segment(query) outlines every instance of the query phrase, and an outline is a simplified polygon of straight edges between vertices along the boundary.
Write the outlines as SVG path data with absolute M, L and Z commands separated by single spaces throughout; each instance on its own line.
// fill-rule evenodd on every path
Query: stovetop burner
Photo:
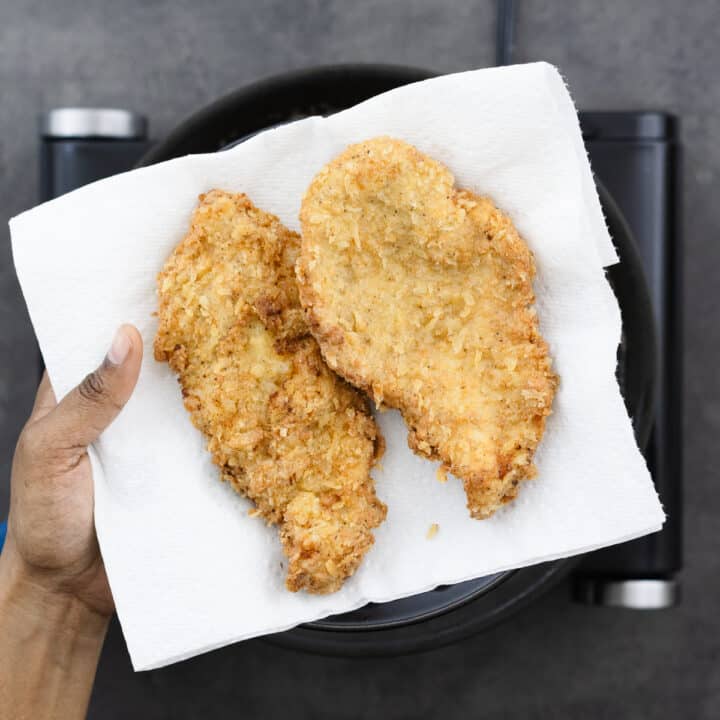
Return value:
M 607 272 L 622 305 L 625 338 L 620 367 L 626 400 L 634 418 L 637 438 L 644 451 L 670 521 L 660 533 L 586 556 L 576 574 L 579 600 L 650 607 L 674 602 L 674 575 L 681 565 L 679 509 L 680 470 L 679 439 L 679 316 L 675 202 L 676 145 L 674 119 L 661 113 L 581 113 L 581 121 L 592 165 L 602 183 L 599 188 L 604 211 L 623 261 Z M 49 199 L 88 182 L 132 167 L 135 163 L 148 164 L 190 153 L 216 151 L 269 127 L 312 114 L 328 114 L 400 85 L 432 76 L 427 71 L 389 66 L 337 66 L 291 73 L 243 88 L 193 115 L 163 141 L 151 147 L 136 129 L 125 136 L 83 132 L 86 122 L 74 128 L 64 123 L 61 131 L 50 132 L 55 125 L 46 118 L 42 144 L 42 199 Z M 338 654 L 380 654 L 413 650 L 448 642 L 495 623 L 568 572 L 578 562 L 575 558 L 473 580 L 389 603 L 369 606 L 273 637 L 284 644 Z M 137 129 L 143 125 L 130 115 L 125 125 Z

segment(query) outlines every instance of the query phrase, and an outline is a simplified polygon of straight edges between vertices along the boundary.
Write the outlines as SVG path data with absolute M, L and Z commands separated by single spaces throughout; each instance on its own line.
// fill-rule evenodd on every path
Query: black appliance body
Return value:
M 580 558 L 571 558 L 469 581 L 389 603 L 372 604 L 357 611 L 311 623 L 269 638 L 273 642 L 306 650 L 341 655 L 385 655 L 421 650 L 453 642 L 505 619 L 575 568 L 577 573 L 578 598 L 587 602 L 655 607 L 673 604 L 674 574 L 680 567 L 680 503 L 679 410 L 679 303 L 677 299 L 678 262 L 675 241 L 675 150 L 673 118 L 657 113 L 585 113 L 580 116 L 591 161 L 599 177 L 598 190 L 606 219 L 622 262 L 608 270 L 608 277 L 619 299 L 623 321 L 623 339 L 618 358 L 618 376 L 640 447 L 644 450 L 670 520 L 661 533 Z M 46 199 L 135 165 L 142 150 L 147 150 L 137 164 L 147 165 L 188 154 L 220 151 L 265 129 L 311 115 L 328 115 L 398 86 L 432 77 L 433 73 L 420 69 L 378 65 L 350 65 L 311 69 L 271 78 L 234 92 L 188 118 L 164 140 L 152 146 L 136 133 L 108 137 L 69 131 L 57 135 L 43 131 L 42 199 Z

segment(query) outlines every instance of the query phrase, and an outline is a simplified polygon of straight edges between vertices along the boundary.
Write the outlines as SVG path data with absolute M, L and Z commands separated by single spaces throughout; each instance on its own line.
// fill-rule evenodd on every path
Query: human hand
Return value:
M 114 606 L 98 546 L 93 519 L 93 486 L 87 447 L 107 428 L 130 398 L 138 378 L 142 356 L 142 340 L 136 328 L 125 325 L 118 330 L 104 363 L 58 403 L 46 375 L 40 384 L 32 414 L 20 436 L 13 463 L 11 483 L 11 503 L 6 541 L 0 556 L 0 705 L 2 717 L 76 720 L 85 716 L 100 651 Z
M 142 339 L 134 326 L 126 325 L 119 328 L 103 364 L 58 403 L 46 375 L 42 379 L 32 413 L 20 436 L 13 462 L 11 485 L 11 503 L 6 544 L 0 559 L 6 568 L 10 565 L 15 576 L 45 596 L 75 599 L 97 614 L 108 617 L 113 613 L 114 606 L 98 547 L 93 520 L 93 485 L 87 449 L 116 417 L 130 397 L 138 378 L 142 356 Z

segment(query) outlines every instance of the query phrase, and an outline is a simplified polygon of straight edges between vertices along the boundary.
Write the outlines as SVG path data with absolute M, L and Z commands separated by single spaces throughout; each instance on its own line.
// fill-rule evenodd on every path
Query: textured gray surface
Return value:
M 673 0 L 552 2 L 520 2 L 516 60 L 547 59 L 563 69 L 579 106 L 590 109 L 661 108 L 682 116 L 685 151 L 684 225 L 686 296 L 686 569 L 683 574 L 685 602 L 678 610 L 653 614 L 582 609 L 568 604 L 560 587 L 510 624 L 452 647 L 412 657 L 356 661 L 304 656 L 254 641 L 155 672 L 133 675 L 118 626 L 112 627 L 99 670 L 91 718 L 282 717 L 487 718 L 716 718 L 720 704 L 720 555 L 715 551 L 720 497 L 715 472 L 720 463 L 719 311 L 720 205 L 716 200 L 720 171 L 720 85 L 717 81 L 719 5 L 713 0 L 677 3 Z M 147 112 L 159 137 L 188 112 L 229 90 L 264 75 L 312 64 L 354 60 L 398 62 L 449 72 L 492 63 L 494 4 L 486 1 L 261 2 L 226 0 L 206 4 L 182 0 L 108 2 L 5 0 L 0 1 L 0 214 L 4 219 L 34 203 L 36 195 L 34 116 L 42 108 L 73 103 L 130 106 Z M 0 512 L 6 512 L 9 464 L 16 435 L 33 397 L 27 369 L 33 358 L 32 334 L 14 276 L 6 230 L 0 230 L 0 464 Z

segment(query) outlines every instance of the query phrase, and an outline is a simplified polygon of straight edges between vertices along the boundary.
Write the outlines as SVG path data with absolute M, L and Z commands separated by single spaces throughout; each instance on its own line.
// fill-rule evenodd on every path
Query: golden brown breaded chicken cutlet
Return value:
M 184 401 L 194 423 L 209 439 L 208 449 L 224 480 L 252 500 L 266 521 L 279 526 L 283 549 L 288 559 L 287 588 L 318 593 L 334 592 L 352 575 L 373 543 L 372 530 L 384 520 L 386 509 L 376 496 L 370 471 L 382 441 L 363 396 L 328 369 L 306 324 L 299 302 L 294 267 L 299 248 L 299 236 L 285 228 L 275 217 L 255 207 L 245 195 L 214 190 L 201 196 L 187 235 L 174 250 L 158 278 L 159 298 L 159 325 L 154 347 L 155 360 L 167 362 L 178 375 Z
M 546 344 L 539 332 L 532 284 L 535 271 L 533 256 L 509 219 L 487 198 L 454 188 L 454 178 L 448 169 L 405 142 L 381 136 L 349 147 L 320 171 L 307 190 L 301 207 L 302 245 L 298 266 L 300 296 L 312 330 L 330 367 L 382 404 L 400 409 L 409 428 L 408 444 L 418 454 L 443 462 L 441 473 L 449 471 L 463 480 L 471 516 L 484 519 L 517 495 L 519 482 L 536 474 L 532 458 L 543 433 L 557 383 Z

